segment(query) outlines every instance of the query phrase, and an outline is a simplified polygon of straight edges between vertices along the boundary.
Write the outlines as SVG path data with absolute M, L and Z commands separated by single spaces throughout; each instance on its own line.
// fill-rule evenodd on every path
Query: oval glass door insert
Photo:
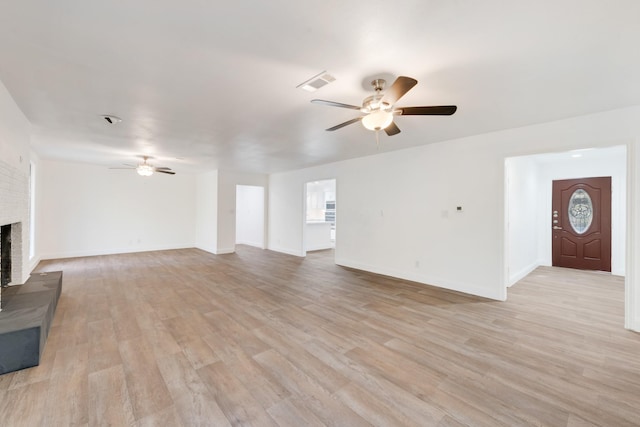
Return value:
M 584 234 L 589 228 L 593 220 L 593 206 L 592 201 L 588 193 L 582 189 L 578 189 L 572 194 L 568 204 L 568 215 L 571 226 L 576 234 Z

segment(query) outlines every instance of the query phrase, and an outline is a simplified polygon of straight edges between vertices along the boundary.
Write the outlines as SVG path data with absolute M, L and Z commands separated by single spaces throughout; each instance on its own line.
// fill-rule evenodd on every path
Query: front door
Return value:
M 611 271 L 611 177 L 588 178 L 553 181 L 552 210 L 552 266 L 566 267 L 579 269 Z

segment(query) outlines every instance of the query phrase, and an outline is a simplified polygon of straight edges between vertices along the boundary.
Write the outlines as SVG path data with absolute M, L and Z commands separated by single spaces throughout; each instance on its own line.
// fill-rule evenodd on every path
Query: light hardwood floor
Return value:
M 216 256 L 194 249 L 80 258 L 42 262 L 36 271 L 64 270 L 63 290 L 41 366 L 0 376 L 0 426 L 223 426 L 227 425 L 340 426 L 382 425 L 395 426 L 507 426 L 530 425 L 567 426 L 640 426 L 640 335 L 623 330 L 623 279 L 603 274 L 542 267 L 509 290 L 508 302 L 497 302 L 423 285 L 334 266 L 331 252 L 312 253 L 305 259 L 239 246 L 235 254 Z

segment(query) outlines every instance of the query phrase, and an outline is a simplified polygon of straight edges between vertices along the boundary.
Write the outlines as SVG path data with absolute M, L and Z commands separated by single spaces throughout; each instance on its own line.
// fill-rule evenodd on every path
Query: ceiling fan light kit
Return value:
M 125 164 L 126 167 L 109 168 L 112 169 L 125 169 L 134 170 L 141 176 L 147 177 L 152 175 L 156 172 L 171 175 L 176 175 L 169 167 L 155 167 L 148 163 L 149 156 L 142 156 L 143 162 L 137 165 L 131 165 Z
M 361 107 L 336 102 L 317 99 L 313 99 L 311 103 L 358 110 L 366 115 L 358 117 L 325 130 L 330 131 L 335 131 L 356 122 L 360 121 L 366 129 L 377 132 L 383 129 L 388 136 L 392 136 L 402 132 L 394 122 L 394 115 L 453 115 L 457 109 L 456 105 L 440 106 L 403 107 L 395 107 L 395 103 L 418 83 L 414 78 L 399 76 L 388 90 L 383 91 L 386 83 L 384 79 L 377 79 L 370 82 L 376 93 L 364 99 Z
M 364 127 L 369 130 L 376 131 L 380 130 L 385 129 L 393 122 L 393 114 L 391 111 L 383 110 L 375 110 L 370 113 L 362 118 L 361 122 Z
M 141 176 L 150 176 L 154 173 L 154 169 L 151 165 L 145 163 L 138 165 L 136 168 L 137 173 Z

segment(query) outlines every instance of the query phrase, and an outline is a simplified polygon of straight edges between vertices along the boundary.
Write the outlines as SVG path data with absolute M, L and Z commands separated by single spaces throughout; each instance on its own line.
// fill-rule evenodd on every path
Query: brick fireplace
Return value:
M 2 233 L 0 243 L 4 243 L 0 249 L 0 268 L 1 276 L 0 281 L 1 286 L 23 284 L 29 277 L 30 270 L 29 261 L 29 178 L 28 167 L 13 166 L 0 160 L 0 229 Z M 1 299 L 1 287 L 0 290 L 0 310 L 2 306 Z M 5 259 L 7 254 L 10 256 L 9 260 Z

